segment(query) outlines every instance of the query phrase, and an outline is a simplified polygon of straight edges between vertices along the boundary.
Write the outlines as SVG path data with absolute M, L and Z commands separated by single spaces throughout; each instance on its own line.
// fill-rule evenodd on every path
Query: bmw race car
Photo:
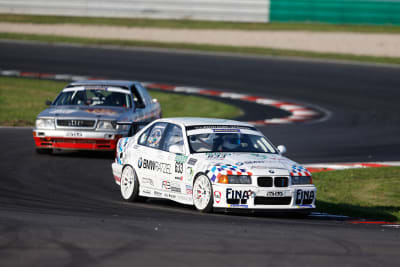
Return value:
M 122 198 L 128 201 L 135 201 L 143 197 L 162 198 L 168 199 L 185 204 L 194 205 L 198 211 L 209 212 L 215 209 L 292 210 L 306 213 L 315 208 L 316 188 L 313 184 L 310 172 L 300 165 L 281 155 L 286 151 L 284 146 L 275 147 L 264 135 L 253 126 L 246 123 L 230 120 L 198 118 L 170 118 L 157 120 L 148 125 L 132 137 L 120 139 L 117 146 L 115 162 L 111 165 L 115 181 L 120 187 Z
M 134 129 L 128 125 L 117 124 L 117 122 L 148 122 L 161 117 L 161 108 L 157 100 L 151 98 L 146 89 L 139 82 L 121 81 L 88 81 L 74 82 L 65 87 L 52 103 L 49 102 L 50 107 L 45 110 L 38 115 L 33 133 L 37 153 L 50 153 L 53 148 L 62 149 L 85 150 L 107 150 L 111 151 L 115 150 L 118 139 L 122 137 L 132 135 Z

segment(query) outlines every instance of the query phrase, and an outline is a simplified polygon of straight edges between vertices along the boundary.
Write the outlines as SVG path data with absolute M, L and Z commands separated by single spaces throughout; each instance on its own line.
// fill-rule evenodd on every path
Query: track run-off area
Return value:
M 2 128 L 0 134 L 2 151 L 0 165 L 0 265 L 9 266 L 122 266 L 130 265 L 197 266 L 203 265 L 214 266 L 306 265 L 311 266 L 398 266 L 399 260 L 400 230 L 395 227 L 361 223 L 338 216 L 325 216 L 318 214 L 304 218 L 270 214 L 200 214 L 192 208 L 167 201 L 153 200 L 142 203 L 126 203 L 121 201 L 118 187 L 114 184 L 110 165 L 114 158 L 100 153 L 56 153 L 52 155 L 36 155 L 30 129 Z M 400 114 L 398 105 L 400 78 L 400 69 L 395 67 L 364 65 L 339 62 L 325 62 L 220 54 L 194 53 L 164 50 L 132 49 L 113 47 L 89 47 L 12 42 L 0 42 L 0 69 L 59 74 L 65 73 L 89 77 L 149 81 L 155 84 L 173 85 L 180 88 L 189 87 L 276 100 L 282 103 L 291 103 L 324 112 L 317 120 L 276 124 L 263 124 L 257 126 L 275 145 L 284 144 L 288 149 L 287 157 L 303 164 L 365 162 L 391 162 L 399 160 L 400 142 Z M 244 120 L 249 121 L 259 116 L 258 104 L 246 101 Z M 243 103 L 227 98 L 223 100 L 236 105 Z M 267 113 L 274 110 L 266 105 Z M 263 116 L 262 120 L 274 118 Z M 257 111 L 251 111 L 253 105 Z

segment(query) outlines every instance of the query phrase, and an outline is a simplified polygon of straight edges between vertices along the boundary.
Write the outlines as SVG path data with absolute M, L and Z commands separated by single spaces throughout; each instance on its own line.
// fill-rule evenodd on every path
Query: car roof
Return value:
M 135 81 L 114 80 L 87 80 L 85 81 L 78 81 L 70 83 L 67 87 L 80 86 L 90 85 L 91 86 L 97 85 L 98 86 L 110 86 L 125 87 L 129 87 L 136 84 L 140 84 L 139 82 Z
M 212 118 L 194 117 L 175 117 L 173 118 L 165 118 L 158 120 L 159 122 L 164 121 L 162 122 L 178 123 L 185 126 L 185 127 L 190 126 L 212 125 L 219 125 L 224 126 L 224 125 L 228 126 L 231 125 L 240 126 L 251 127 L 253 128 L 254 126 L 248 123 L 233 120 L 223 119 Z

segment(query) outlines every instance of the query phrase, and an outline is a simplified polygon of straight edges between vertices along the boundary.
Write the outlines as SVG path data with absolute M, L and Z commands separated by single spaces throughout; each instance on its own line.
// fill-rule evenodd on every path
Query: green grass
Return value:
M 48 43 L 65 43 L 72 44 L 95 45 L 114 45 L 126 47 L 147 47 L 173 49 L 179 49 L 200 51 L 209 52 L 225 52 L 243 54 L 251 54 L 271 56 L 277 56 L 296 57 L 320 59 L 348 60 L 352 61 L 376 63 L 395 64 L 400 64 L 400 58 L 384 57 L 362 56 L 332 53 L 324 53 L 300 51 L 292 50 L 276 49 L 249 47 L 239 47 L 215 45 L 190 44 L 176 43 L 167 43 L 147 41 L 116 40 L 104 39 L 97 39 L 59 36 L 30 34 L 8 33 L 0 33 L 0 39 L 5 39 L 31 41 L 36 41 Z
M 8 77 L 0 77 L 0 125 L 13 126 L 33 126 L 37 115 L 46 108 L 45 101 L 54 99 L 61 90 L 68 82 L 54 81 L 35 79 Z M 152 97 L 158 99 L 161 104 L 163 112 L 163 117 L 184 116 L 195 116 L 225 118 L 233 118 L 238 116 L 242 113 L 239 109 L 233 106 L 206 98 L 197 96 L 190 96 L 152 91 L 151 92 Z
M 383 168 L 354 169 L 337 171 L 323 172 L 313 174 L 313 180 L 317 188 L 317 209 L 322 212 L 346 215 L 353 217 L 357 217 L 378 220 L 395 221 L 400 222 L 400 167 L 387 167 Z
M 121 26 L 132 27 L 145 27 L 164 28 L 187 29 L 199 29 L 252 30 L 284 30 L 307 31 L 326 31 L 357 32 L 392 33 L 400 33 L 400 26 L 390 25 L 340 25 L 330 24 L 308 23 L 257 23 L 235 22 L 196 21 L 194 20 L 167 20 L 120 18 L 83 17 L 53 16 L 27 15 L 5 14 L 0 14 L 0 21 L 5 22 L 28 23 L 53 24 L 63 24 L 67 23 L 76 24 L 99 25 Z

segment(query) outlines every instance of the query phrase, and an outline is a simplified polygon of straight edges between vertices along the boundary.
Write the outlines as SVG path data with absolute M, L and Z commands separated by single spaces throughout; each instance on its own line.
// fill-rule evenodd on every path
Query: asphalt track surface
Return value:
M 0 129 L 1 150 L 0 163 L 0 266 L 143 266 L 330 266 L 399 266 L 400 230 L 373 225 L 353 225 L 344 220 L 335 219 L 297 218 L 267 214 L 254 215 L 244 214 L 200 214 L 192 208 L 167 201 L 150 201 L 143 203 L 125 203 L 120 200 L 118 188 L 113 181 L 110 165 L 113 159 L 108 154 L 80 153 L 57 153 L 53 155 L 35 155 L 30 129 Z M 325 120 L 314 123 L 272 126 L 259 128 L 275 143 L 287 145 L 289 157 L 301 163 L 399 160 L 400 142 L 400 110 L 398 106 L 400 78 L 400 68 L 355 65 L 266 58 L 198 54 L 161 51 L 88 48 L 14 43 L 0 43 L 0 68 L 53 73 L 71 73 L 79 75 L 104 76 L 117 79 L 134 79 L 225 90 L 316 105 L 330 114 Z

